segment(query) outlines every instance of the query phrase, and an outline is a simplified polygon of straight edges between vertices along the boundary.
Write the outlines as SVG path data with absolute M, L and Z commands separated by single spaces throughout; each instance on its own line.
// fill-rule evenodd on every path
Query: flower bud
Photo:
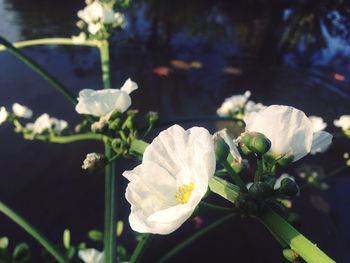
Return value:
M 249 193 L 251 193 L 254 197 L 258 198 L 262 198 L 266 197 L 271 196 L 272 192 L 272 187 L 268 184 L 264 182 L 256 182 L 252 184 L 249 189 Z
M 254 134 L 251 140 L 250 139 L 250 144 L 248 147 L 255 153 L 260 154 L 264 154 L 270 150 L 271 146 L 271 141 L 264 135 L 260 133 L 254 133 Z
M 281 185 L 279 189 L 278 190 L 279 193 L 283 195 L 292 197 L 293 196 L 297 195 L 299 192 L 299 188 L 297 184 L 292 180 L 288 178 L 285 178 L 281 181 Z
M 277 163 L 278 163 L 280 166 L 285 167 L 292 163 L 292 162 L 294 158 L 294 156 L 290 155 L 279 159 Z
M 240 162 L 238 162 L 234 160 L 231 163 L 231 167 L 233 168 L 234 172 L 238 174 L 242 172 L 244 170 L 245 166 L 244 160 Z
M 159 120 L 159 116 L 160 117 L 158 112 L 150 111 L 146 114 L 146 116 L 145 117 L 149 124 L 153 124 Z
M 219 136 L 216 140 L 215 145 L 215 150 L 216 158 L 218 162 L 225 162 L 229 153 L 230 153 L 230 149 L 229 147 L 224 140 L 220 137 Z
M 245 155 L 251 155 L 252 153 L 252 152 L 245 144 L 241 143 L 240 146 L 240 148 Z
M 90 172 L 93 172 L 104 167 L 106 165 L 107 161 L 104 155 L 100 153 L 89 153 L 83 162 L 82 169 L 87 170 Z

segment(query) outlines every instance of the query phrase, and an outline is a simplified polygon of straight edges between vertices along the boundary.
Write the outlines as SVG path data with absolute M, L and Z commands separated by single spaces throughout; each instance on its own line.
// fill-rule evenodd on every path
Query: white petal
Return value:
M 325 123 L 323 119 L 321 117 L 315 116 L 309 116 L 309 119 L 311 122 L 312 123 L 314 132 L 322 131 L 323 130 L 327 127 L 327 123 Z
M 333 136 L 329 133 L 324 131 L 320 131 L 315 133 L 314 132 L 312 146 L 311 151 L 310 153 L 312 154 L 321 153 L 327 150 L 331 144 L 332 142 Z
M 286 173 L 283 174 L 278 178 L 277 179 L 275 182 L 274 186 L 274 190 L 276 190 L 280 188 L 282 180 L 286 178 L 288 178 L 293 181 L 295 181 L 294 177 L 293 177 Z
M 133 81 L 129 78 L 128 78 L 121 88 L 120 90 L 124 91 L 128 94 L 129 94 L 133 91 L 138 89 L 138 87 L 137 83 Z
M 32 116 L 32 111 L 28 108 L 25 106 L 18 103 L 14 103 L 12 107 L 12 109 L 15 115 L 22 118 L 31 118 Z
M 234 140 L 228 135 L 227 130 L 226 128 L 216 132 L 213 136 L 215 142 L 216 138 L 217 137 L 221 137 L 229 147 L 230 148 L 230 152 L 235 161 L 240 163 L 241 161 L 242 163 L 242 158 L 239 152 L 236 144 Z
M 132 229 L 139 232 L 143 232 L 159 234 L 167 234 L 172 232 L 178 228 L 193 212 L 195 208 L 207 191 L 209 178 L 214 175 L 215 167 L 215 160 L 214 145 L 210 134 L 206 129 L 195 127 L 185 131 L 182 127 L 175 125 L 160 133 L 146 149 L 143 156 L 142 164 L 137 167 L 133 170 L 124 172 L 123 175 L 130 181 L 126 190 L 126 198 L 131 205 L 131 213 L 129 217 L 129 221 Z M 180 186 L 193 184 L 193 189 L 186 203 L 180 204 L 176 199 L 176 194 Z
M 7 119 L 9 114 L 6 109 L 6 108 L 2 106 L 0 109 L 0 124 L 4 123 Z
M 290 106 L 272 105 L 258 112 L 253 113 L 244 118 L 246 125 L 246 131 L 253 132 L 259 132 L 265 135 L 271 142 L 271 148 L 269 152 L 277 157 L 293 155 L 294 157 L 293 161 L 296 161 L 303 157 L 310 152 L 313 135 L 313 128 L 310 121 L 303 112 Z
M 340 119 L 334 120 L 334 125 L 337 127 L 339 127 L 343 129 L 344 130 L 350 129 L 350 115 L 343 115 L 339 118 Z
M 88 249 L 80 250 L 78 253 L 79 258 L 85 262 L 86 263 L 103 263 L 104 257 L 104 253 L 92 248 L 93 249 Z
M 96 91 L 86 90 L 81 91 L 79 95 L 82 95 L 78 99 L 78 103 L 76 106 L 76 111 L 81 114 L 89 114 L 101 117 L 105 115 L 114 111 L 118 111 L 123 112 L 127 110 L 131 104 L 131 99 L 129 95 L 125 92 L 117 89 L 107 89 L 101 90 Z

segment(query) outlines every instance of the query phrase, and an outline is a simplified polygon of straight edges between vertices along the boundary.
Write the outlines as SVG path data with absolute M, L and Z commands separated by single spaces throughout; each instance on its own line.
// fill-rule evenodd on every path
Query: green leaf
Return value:
M 0 237 L 0 249 L 6 249 L 8 247 L 9 241 L 7 237 Z
M 239 187 L 226 181 L 226 180 L 220 178 L 216 176 L 213 176 L 209 181 L 209 187 L 211 191 L 221 196 L 227 200 L 233 203 L 235 202 L 239 195 Z
M 102 241 L 103 237 L 103 235 L 101 231 L 97 230 L 90 230 L 88 233 L 88 238 L 92 240 L 93 241 Z

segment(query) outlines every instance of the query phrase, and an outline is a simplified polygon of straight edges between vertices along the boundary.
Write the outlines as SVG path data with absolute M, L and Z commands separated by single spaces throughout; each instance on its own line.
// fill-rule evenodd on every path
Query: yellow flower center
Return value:
M 191 183 L 187 185 L 188 184 L 183 184 L 180 186 L 179 186 L 175 196 L 177 201 L 181 204 L 183 204 L 187 203 L 195 186 L 193 182 L 191 182 Z

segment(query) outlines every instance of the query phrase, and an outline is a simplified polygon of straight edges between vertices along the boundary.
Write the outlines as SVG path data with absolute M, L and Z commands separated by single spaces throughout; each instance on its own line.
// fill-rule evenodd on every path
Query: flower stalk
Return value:
M 14 222 L 21 227 L 29 234 L 41 244 L 59 263 L 67 263 L 68 261 L 51 243 L 50 241 L 49 241 L 35 228 L 22 217 L 2 202 L 0 200 L 0 211 Z
M 106 165 L 105 170 L 105 200 L 104 223 L 104 263 L 113 263 L 116 258 L 117 236 L 115 235 L 116 231 L 117 213 L 116 202 L 117 188 L 115 174 L 115 160 Z M 103 85 L 105 90 L 111 88 L 110 68 L 109 45 L 107 41 L 104 41 L 99 48 L 100 52 Z M 107 159 L 111 159 L 113 156 L 113 151 L 110 145 L 105 141 L 105 155 Z

